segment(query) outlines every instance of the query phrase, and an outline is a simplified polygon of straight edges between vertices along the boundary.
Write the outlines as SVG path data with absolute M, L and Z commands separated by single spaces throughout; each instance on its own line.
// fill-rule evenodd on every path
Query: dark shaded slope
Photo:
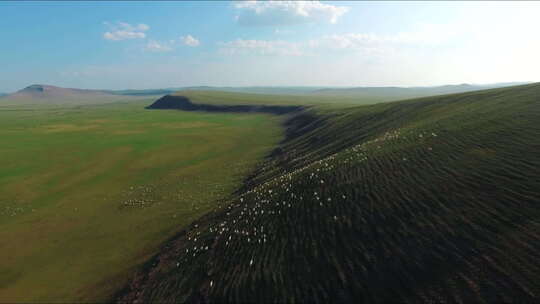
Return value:
M 359 302 L 471 302 L 537 301 L 540 294 L 540 135 L 540 84 L 523 86 L 361 107 L 345 112 L 336 111 L 328 116 L 298 125 L 307 128 L 302 135 L 290 137 L 263 165 L 254 178 L 255 186 L 233 197 L 218 210 L 206 216 L 169 243 L 163 253 L 154 258 L 119 301 L 152 302 Z
M 191 102 L 187 97 L 166 95 L 147 107 L 149 109 L 177 109 L 187 111 L 196 111 L 219 112 L 233 112 L 240 113 L 244 112 L 249 113 L 268 113 L 280 115 L 299 111 L 304 108 L 300 106 L 282 106 L 260 105 L 218 105 L 196 104 Z

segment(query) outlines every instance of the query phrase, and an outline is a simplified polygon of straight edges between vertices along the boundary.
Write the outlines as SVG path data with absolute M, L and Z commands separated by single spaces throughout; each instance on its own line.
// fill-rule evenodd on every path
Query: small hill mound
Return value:
M 475 303 L 508 302 L 538 302 L 540 294 L 540 99 L 540 84 L 527 85 L 335 110 L 321 114 L 310 110 L 290 119 L 287 124 L 287 140 L 260 167 L 246 185 L 218 209 L 196 222 L 163 247 L 163 251 L 147 264 L 117 301 L 127 303 L 174 302 L 213 303 L 307 302 L 312 303 L 345 302 Z
M 24 88 L 14 93 L 2 97 L 0 100 L 1 104 L 20 105 L 72 105 L 95 104 L 99 104 L 145 98 L 145 95 L 135 96 L 114 94 L 112 91 L 69 88 L 65 88 L 48 85 L 35 84 Z
M 48 85 L 34 84 L 5 97 L 6 99 L 25 100 L 42 100 L 65 99 L 69 99 L 82 98 L 86 99 L 98 97 L 107 97 L 114 96 L 106 91 L 98 90 L 77 89 L 71 88 L 65 88 Z

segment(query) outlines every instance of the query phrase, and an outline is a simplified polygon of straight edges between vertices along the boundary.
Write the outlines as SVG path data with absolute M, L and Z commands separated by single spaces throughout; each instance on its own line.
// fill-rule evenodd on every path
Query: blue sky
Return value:
M 70 87 L 114 89 L 175 87 L 197 85 L 236 86 L 264 85 L 281 86 L 333 86 L 434 85 L 458 83 L 484 83 L 514 81 L 540 81 L 540 34 L 540 2 L 376 2 L 288 1 L 132 2 L 49 2 L 0 2 L 0 92 L 12 92 L 33 83 L 39 83 Z

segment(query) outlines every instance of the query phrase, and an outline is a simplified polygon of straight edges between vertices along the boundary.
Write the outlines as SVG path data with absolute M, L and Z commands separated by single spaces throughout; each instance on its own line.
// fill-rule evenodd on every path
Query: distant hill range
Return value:
M 263 87 L 265 86 L 257 87 L 228 87 L 206 86 L 190 86 L 186 87 L 178 87 L 172 88 L 152 89 L 130 90 L 117 90 L 107 91 L 112 94 L 119 95 L 144 96 L 167 95 L 175 92 L 188 90 L 191 91 L 220 91 L 224 92 L 247 93 L 264 94 L 287 95 L 310 94 L 318 90 L 325 89 L 325 87 Z
M 192 91 L 218 91 L 242 93 L 268 94 L 281 95 L 316 95 L 333 96 L 356 97 L 368 97 L 388 99 L 397 98 L 408 98 L 468 92 L 478 90 L 495 88 L 526 84 L 525 82 L 510 82 L 508 83 L 503 83 L 476 85 L 470 84 L 448 85 L 424 87 L 399 87 L 395 86 L 377 87 L 349 87 L 345 88 L 341 87 L 300 87 L 255 86 L 251 87 L 227 87 L 205 86 L 196 86 L 160 89 L 138 90 L 125 90 L 109 91 L 110 93 L 120 95 L 136 95 L 141 96 L 160 95 L 164 95 L 179 91 L 191 90 Z
M 311 94 L 317 91 L 326 88 L 324 87 L 278 87 L 270 86 L 266 87 L 264 86 L 242 87 L 223 87 L 201 86 L 193 86 L 195 87 L 190 87 L 180 88 L 183 90 L 210 91 L 220 91 L 242 93 L 266 94 L 285 95 L 302 95 Z
M 136 90 L 132 89 L 126 90 L 110 90 L 106 91 L 107 93 L 115 95 L 132 96 L 149 96 L 166 95 L 181 90 L 181 88 L 167 88 L 163 89 L 144 89 Z
M 485 89 L 504 87 L 522 84 L 526 83 L 512 82 L 514 83 L 502 83 L 479 85 L 466 84 L 425 87 L 352 87 L 348 88 L 326 87 L 271 87 L 273 86 L 233 87 L 193 86 L 185 87 L 154 89 L 128 90 L 96 90 L 86 89 L 66 88 L 49 85 L 37 84 L 31 85 L 23 89 L 11 94 L 4 94 L 0 93 L 0 97 L 5 96 L 2 98 L 31 100 L 38 99 L 68 99 L 72 98 L 85 99 L 99 97 L 124 96 L 159 96 L 171 94 L 180 91 L 216 91 L 242 93 L 277 95 L 330 96 L 334 96 L 352 98 L 372 99 L 375 101 L 385 101 L 439 95 L 468 92 Z
M 478 85 L 466 84 L 450 85 L 423 87 L 397 87 L 393 86 L 383 87 L 364 87 L 342 88 L 330 88 L 320 89 L 312 92 L 311 94 L 337 96 L 356 96 L 360 97 L 367 96 L 382 97 L 393 96 L 403 98 L 407 98 L 448 94 L 461 93 L 479 90 L 513 86 L 527 83 L 511 82 L 513 83 L 502 83 Z

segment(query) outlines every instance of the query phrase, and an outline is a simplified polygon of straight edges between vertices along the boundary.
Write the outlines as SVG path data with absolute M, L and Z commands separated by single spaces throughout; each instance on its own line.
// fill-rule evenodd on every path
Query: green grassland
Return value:
M 390 99 L 324 96 L 287 96 L 191 90 L 176 93 L 196 103 L 219 105 L 305 105 L 303 112 L 277 116 L 259 114 L 186 112 L 175 110 L 145 110 L 156 98 L 116 99 L 93 101 L 30 102 L 0 101 L 0 228 L 0 302 L 104 302 L 124 287 L 117 300 L 121 302 L 355 302 L 476 302 L 537 301 L 540 291 L 540 151 L 540 84 L 380 103 Z
M 78 101 L 74 105 L 65 99 L 52 104 L 45 101 L 0 100 L 0 302 L 103 302 L 124 285 L 134 270 L 156 253 L 160 245 L 179 230 L 214 208 L 241 184 L 245 177 L 282 137 L 281 118 L 268 115 L 217 114 L 151 110 L 143 109 L 156 98 L 130 101 L 116 97 L 110 100 Z
M 272 302 L 288 303 L 369 302 L 452 303 L 539 302 L 540 291 L 540 84 L 521 86 L 346 108 L 308 109 L 301 121 L 289 120 L 288 138 L 259 168 L 251 179 L 250 187 L 238 193 L 169 242 L 166 250 L 152 260 L 152 264 L 131 283 L 130 289 L 119 298 L 120 302 L 240 302 L 249 303 Z M 195 101 L 211 99 L 208 94 L 199 92 L 189 96 Z M 234 102 L 232 95 L 222 94 L 219 102 Z M 246 96 L 239 103 L 247 103 L 252 96 Z

